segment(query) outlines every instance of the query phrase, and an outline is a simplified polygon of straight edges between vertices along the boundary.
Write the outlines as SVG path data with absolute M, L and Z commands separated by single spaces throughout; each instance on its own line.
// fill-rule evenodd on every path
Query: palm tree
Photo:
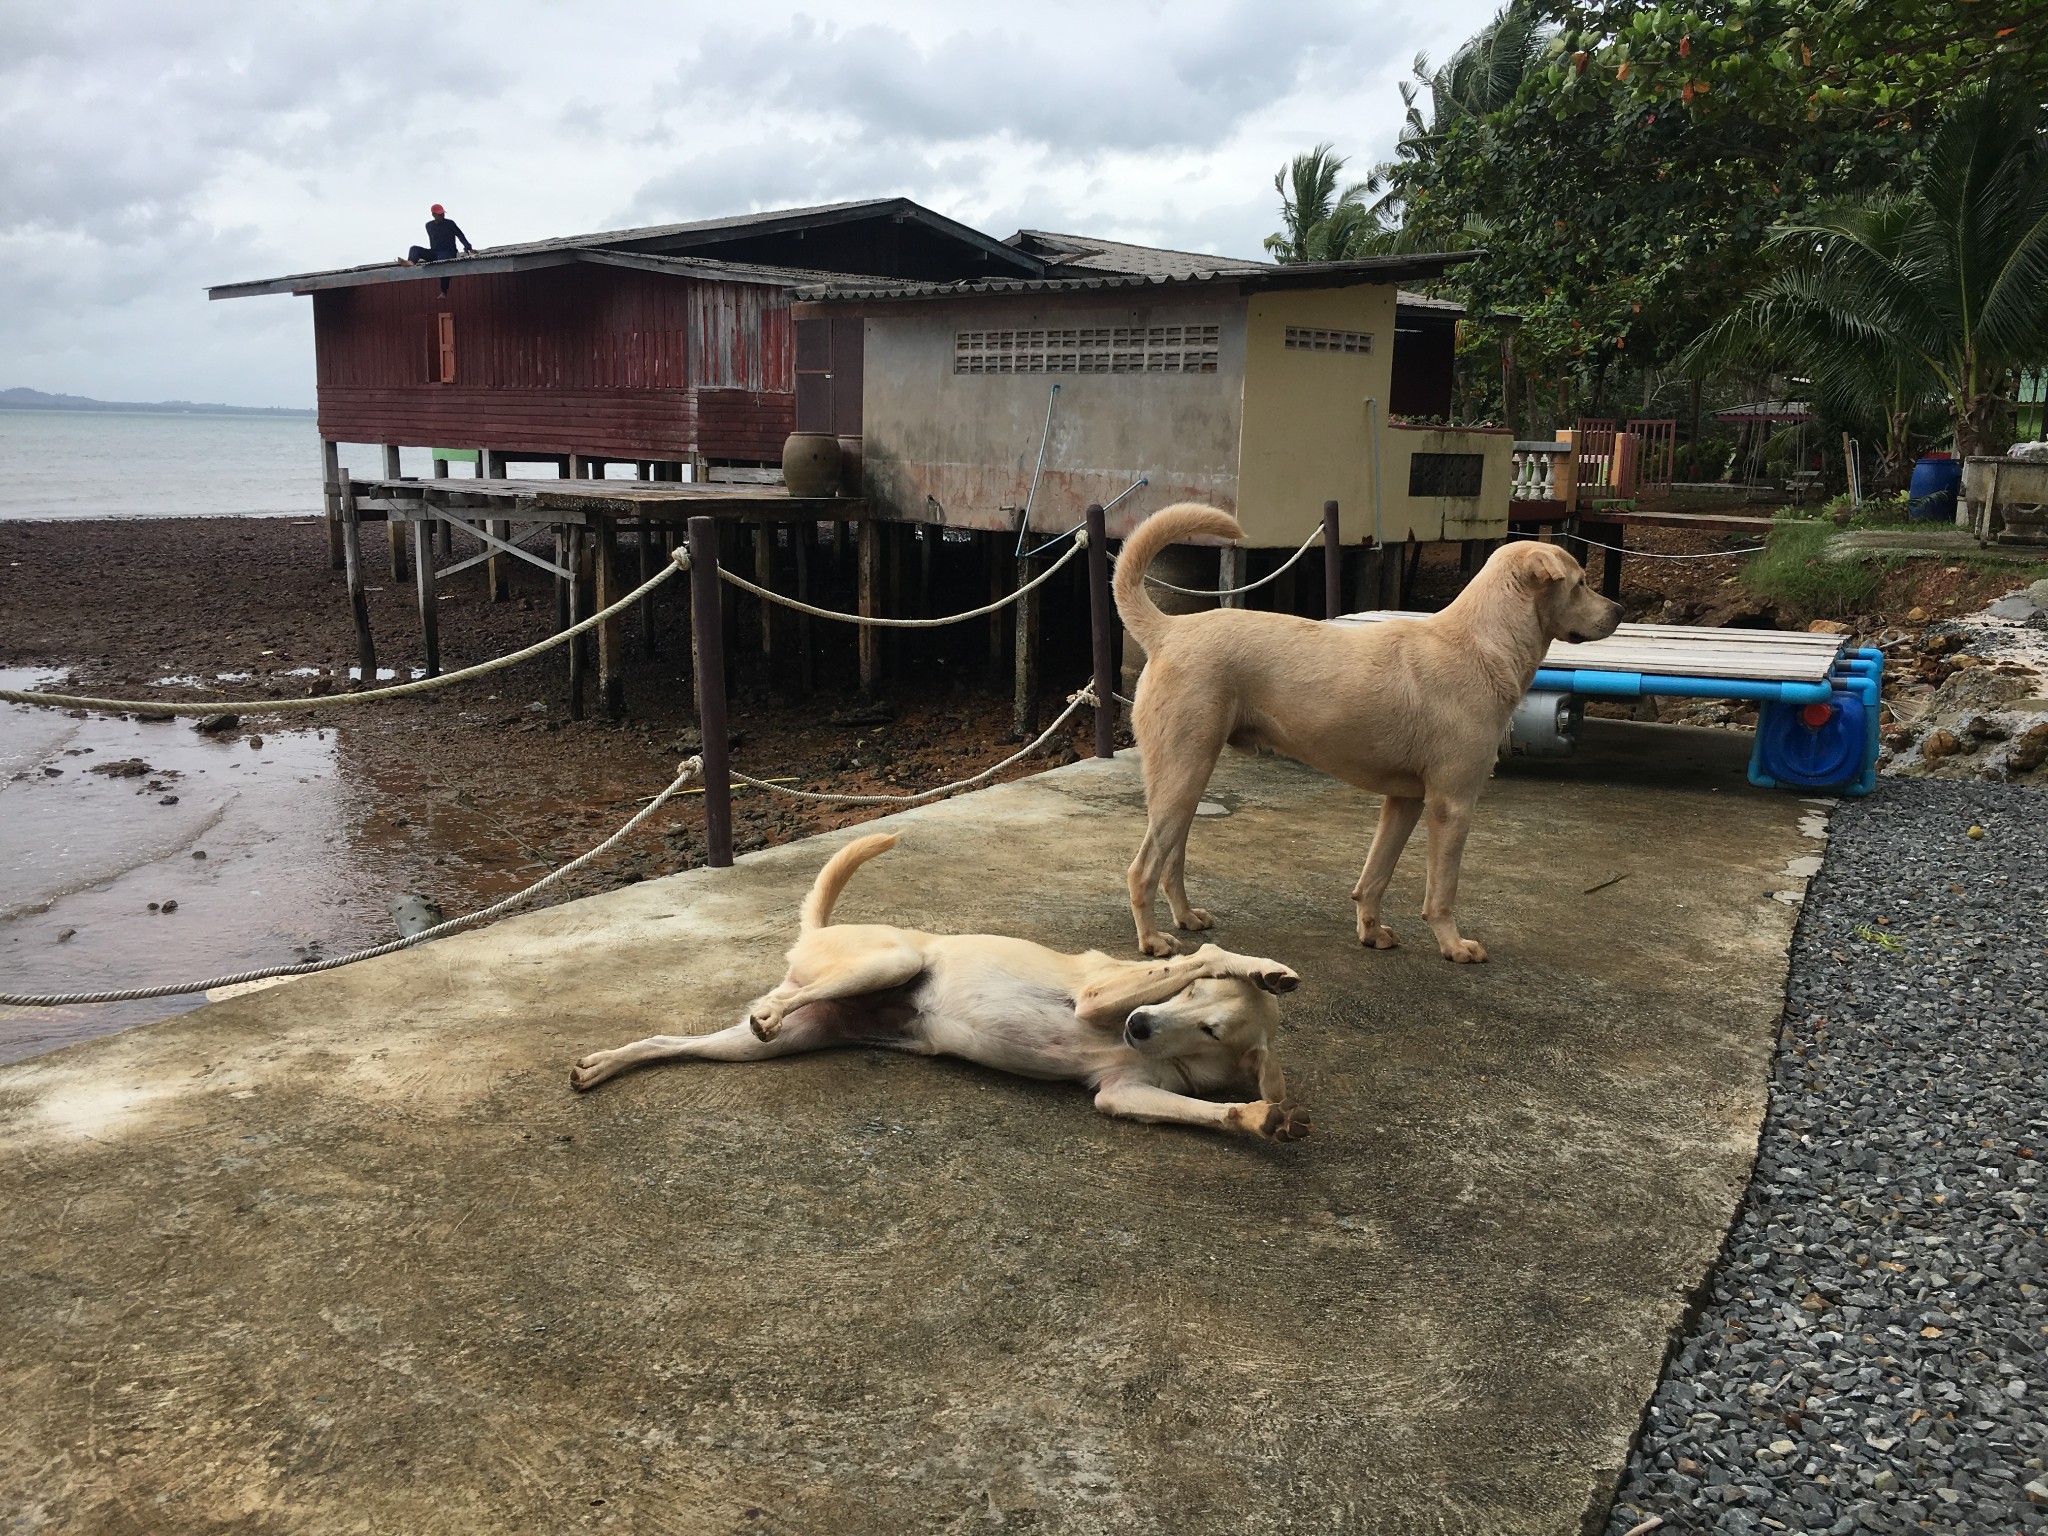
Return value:
M 1275 175 L 1274 184 L 1282 199 L 1283 230 L 1265 238 L 1264 247 L 1280 263 L 1350 259 L 1368 222 L 1364 183 L 1339 189 L 1339 178 L 1347 160 L 1324 142 L 1308 152 L 1298 155 Z
M 2037 99 L 2010 81 L 1996 81 L 1959 100 L 1931 137 L 1909 190 L 1840 203 L 1772 234 L 1789 259 L 1740 309 L 1708 331 L 1687 354 L 1689 364 L 1780 359 L 1811 375 L 1823 394 L 1888 418 L 1896 452 L 1911 405 L 1931 394 L 1942 399 L 1952 420 L 1956 452 L 1963 456 L 1993 451 L 2007 404 L 2004 388 L 2015 371 L 2048 355 L 2048 135 Z

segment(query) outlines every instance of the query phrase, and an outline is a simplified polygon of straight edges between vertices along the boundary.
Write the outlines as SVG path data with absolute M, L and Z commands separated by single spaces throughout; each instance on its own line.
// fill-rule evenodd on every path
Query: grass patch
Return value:
M 1831 523 L 1798 520 L 1781 522 L 1770 534 L 1765 548 L 1745 562 L 1738 576 L 1744 588 L 1756 596 L 1821 616 L 1841 617 L 1863 609 L 1877 590 L 1881 574 L 1869 561 L 1826 559 L 1826 547 L 1837 531 Z
M 1780 520 L 1817 522 L 1850 529 L 1893 528 L 1911 525 L 1908 497 L 1902 493 L 1875 493 L 1865 496 L 1860 510 L 1855 508 L 1849 495 L 1839 495 L 1820 505 L 1781 508 L 1776 515 Z

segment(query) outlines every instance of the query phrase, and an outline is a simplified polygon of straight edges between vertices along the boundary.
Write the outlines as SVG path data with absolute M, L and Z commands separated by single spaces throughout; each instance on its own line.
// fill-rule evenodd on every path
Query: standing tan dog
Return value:
M 1504 544 L 1451 604 L 1438 614 L 1372 625 L 1333 626 L 1290 615 L 1226 608 L 1169 616 L 1144 591 L 1145 572 L 1159 549 L 1184 539 L 1240 540 L 1237 520 L 1215 508 L 1183 503 L 1155 513 L 1125 542 L 1115 572 L 1115 598 L 1123 623 L 1147 653 L 1132 715 L 1147 791 L 1148 828 L 1127 877 L 1140 949 L 1157 957 L 1175 953 L 1174 941 L 1152 924 L 1152 894 L 1163 889 L 1179 928 L 1208 930 L 1211 914 L 1189 904 L 1185 889 L 1186 843 L 1197 805 L 1223 747 L 1271 748 L 1384 798 L 1377 830 L 1353 895 L 1359 942 L 1382 949 L 1399 942 L 1380 919 L 1382 900 L 1401 852 L 1419 817 L 1429 819 L 1425 916 L 1447 960 L 1484 961 L 1484 946 L 1460 935 L 1453 917 L 1461 858 L 1476 798 L 1492 770 L 1501 734 L 1552 640 L 1590 641 L 1612 635 L 1623 610 L 1587 587 L 1583 567 L 1555 544 L 1520 542 Z
M 1096 951 L 1070 956 L 1027 941 L 988 935 L 947 936 L 885 925 L 831 925 L 832 907 L 855 869 L 896 845 L 893 834 L 871 834 L 847 844 L 826 863 L 801 909 L 801 936 L 789 952 L 787 976 L 729 1028 L 698 1036 L 656 1036 L 584 1057 L 572 1068 L 571 1086 L 583 1092 L 630 1066 L 678 1058 L 749 1062 L 852 1043 L 959 1057 L 1029 1077 L 1085 1081 L 1096 1090 L 1095 1107 L 1114 1116 L 1211 1128 L 1275 1140 L 1296 1140 L 1310 1131 L 1307 1113 L 1291 1101 L 1272 1047 L 1279 1009 L 1275 996 L 1300 984 L 1295 972 L 1273 960 L 1227 953 L 1212 944 L 1163 964 L 1115 960 Z M 1236 1087 L 1256 1089 L 1253 1101 L 1220 1102 L 1197 1096 Z

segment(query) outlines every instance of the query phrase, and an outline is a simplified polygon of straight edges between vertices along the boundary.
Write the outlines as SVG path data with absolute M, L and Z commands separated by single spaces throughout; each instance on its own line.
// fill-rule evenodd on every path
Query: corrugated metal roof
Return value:
M 1105 272 L 1099 276 L 1022 279 L 989 279 L 948 283 L 842 278 L 799 288 L 795 297 L 806 302 L 888 301 L 1127 291 L 1149 288 L 1195 288 L 1309 289 L 1436 278 L 1450 267 L 1484 254 L 1475 251 L 1368 257 L 1349 261 L 1276 265 L 1244 263 L 1171 274 Z
M 1020 230 L 1004 242 L 1055 267 L 1047 276 L 1076 276 L 1094 272 L 1129 275 L 1184 277 L 1224 271 L 1261 270 L 1273 264 L 1251 260 L 1147 246 L 1083 236 L 1035 230 Z
M 690 248 L 740 236 L 759 236 L 885 217 L 917 223 L 986 253 L 1029 275 L 1043 270 L 1043 263 L 1011 246 L 905 198 L 887 198 L 777 210 L 683 223 L 651 226 L 481 248 L 473 255 L 416 268 L 394 261 L 209 287 L 209 297 L 216 299 L 308 291 L 386 282 L 525 270 L 585 259 L 587 253 L 608 252 L 704 261 L 708 267 L 720 267 L 731 280 L 787 283 L 791 275 L 813 280 L 831 275 L 821 272 L 684 256 Z

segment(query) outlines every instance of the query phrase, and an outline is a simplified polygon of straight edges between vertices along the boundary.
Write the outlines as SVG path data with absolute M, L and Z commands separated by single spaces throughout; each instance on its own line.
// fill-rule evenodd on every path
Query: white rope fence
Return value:
M 440 924 L 405 938 L 344 955 L 315 961 L 251 970 L 204 980 L 128 989 L 58 994 L 0 994 L 0 1005 L 19 1007 L 55 1007 L 82 1004 L 102 1004 L 198 993 L 257 981 L 316 973 L 387 955 L 485 923 L 527 901 L 610 850 L 702 774 L 702 758 L 694 756 L 682 762 L 672 783 L 601 843 L 522 890 L 476 912 Z
M 810 616 L 868 627 L 918 629 L 943 627 L 991 614 L 1011 605 L 1047 581 L 1086 547 L 1086 533 L 1082 529 L 1068 550 L 1042 573 L 1002 598 L 974 609 L 942 617 L 926 618 L 891 618 L 850 613 L 818 607 L 758 585 L 722 565 L 718 573 L 726 582 L 761 599 Z M 678 560 L 683 559 L 684 552 L 679 551 Z
M 798 790 L 778 782 L 753 778 L 735 771 L 729 773 L 732 782 L 802 800 L 863 805 L 906 805 L 926 802 L 986 783 L 996 775 L 1040 751 L 1080 708 L 1097 704 L 1091 682 L 1069 696 L 1067 708 L 1034 740 L 1009 757 L 971 777 L 921 792 L 895 795 L 851 795 Z
M 1732 550 L 1689 553 L 1666 553 L 1617 545 L 1579 535 L 1563 534 L 1560 541 L 1575 540 L 1588 546 L 1616 552 L 1631 557 L 1658 560 L 1680 561 L 1731 558 L 1760 552 L 1768 546 L 1761 544 Z M 1534 541 L 1534 535 L 1512 533 L 1511 537 Z
M 540 642 L 485 663 L 434 677 L 365 691 L 294 699 L 267 699 L 244 701 L 215 700 L 196 703 L 124 700 L 0 689 L 0 701 L 65 708 L 83 708 L 102 712 L 186 715 L 281 713 L 356 705 L 415 695 L 503 670 L 561 645 L 641 600 L 669 578 L 688 568 L 687 550 L 677 549 L 673 561 L 646 582 L 607 607 Z
M 1323 536 L 1323 528 L 1319 523 L 1301 546 L 1288 560 L 1264 577 L 1238 587 L 1214 589 L 1189 589 L 1169 583 L 1148 573 L 1144 579 L 1148 584 L 1183 595 L 1201 597 L 1221 597 L 1238 595 L 1256 590 L 1276 580 L 1303 558 L 1309 549 L 1319 543 Z

